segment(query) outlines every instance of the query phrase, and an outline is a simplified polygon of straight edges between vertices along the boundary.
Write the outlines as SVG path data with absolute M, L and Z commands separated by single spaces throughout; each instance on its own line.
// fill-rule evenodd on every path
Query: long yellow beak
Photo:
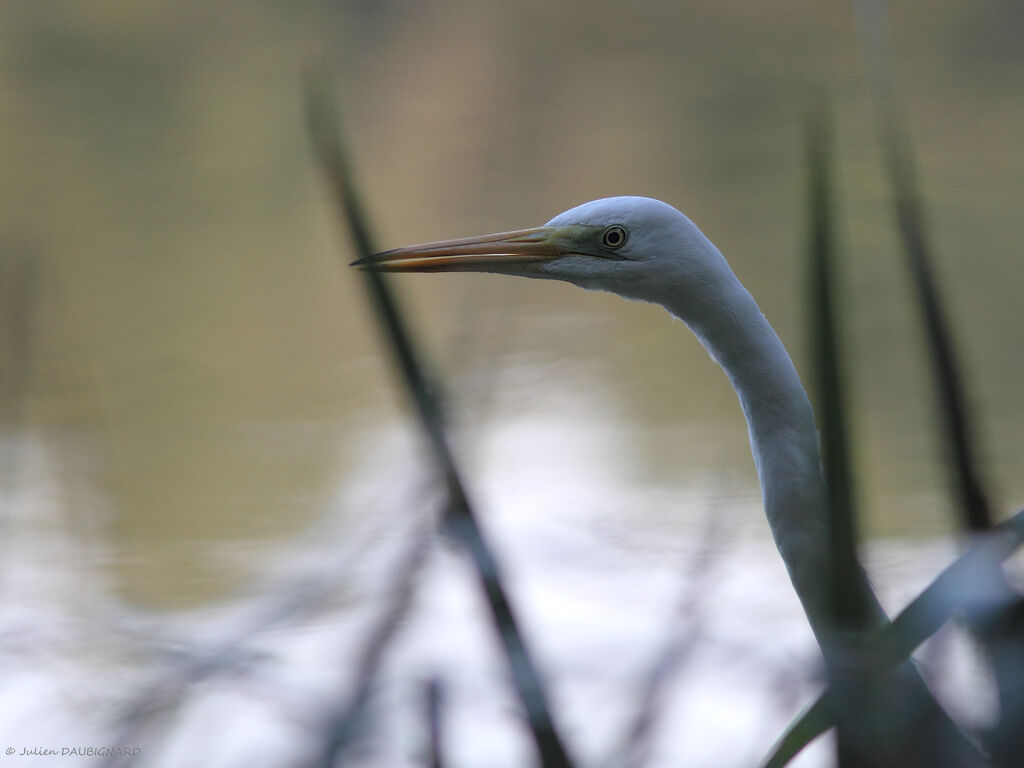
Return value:
M 448 240 L 410 246 L 384 252 L 352 262 L 351 267 L 394 272 L 485 271 L 489 268 L 555 259 L 569 252 L 556 236 L 558 229 L 553 227 L 538 227 L 477 237 Z

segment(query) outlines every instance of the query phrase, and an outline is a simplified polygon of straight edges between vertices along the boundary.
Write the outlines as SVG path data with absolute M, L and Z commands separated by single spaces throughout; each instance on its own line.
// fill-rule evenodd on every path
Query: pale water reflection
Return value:
M 161 692 L 182 701 L 129 741 L 144 750 L 145 766 L 297 766 L 319 744 L 321 719 L 353 683 L 356 665 L 415 529 L 436 503 L 414 442 L 404 427 L 396 426 L 363 434 L 360 465 L 308 529 L 289 542 L 256 550 L 244 591 L 192 612 L 151 614 L 124 605 L 105 576 L 109 548 L 80 527 L 61 492 L 54 458 L 69 449 L 44 433 L 15 436 L 19 479 L 5 500 L 8 538 L 18 544 L 5 562 L 5 584 L 18 586 L 3 602 L 0 701 L 0 739 L 13 746 L 112 746 L 131 712 Z M 623 744 L 647 671 L 667 641 L 681 635 L 686 651 L 669 684 L 651 747 L 652 765 L 745 766 L 753 764 L 816 689 L 814 642 L 764 524 L 756 489 L 745 486 L 727 494 L 713 477 L 635 494 L 613 468 L 626 466 L 612 429 L 579 421 L 573 413 L 547 413 L 542 420 L 504 423 L 475 453 L 476 490 L 530 641 L 552 683 L 559 721 L 575 751 L 587 766 L 604 764 Z M 452 765 L 522 766 L 531 754 L 475 584 L 460 554 L 442 542 L 435 546 L 416 582 L 415 595 L 374 686 L 363 749 L 351 764 L 373 766 L 421 765 L 425 746 L 423 684 L 435 675 L 443 682 L 444 729 Z M 888 541 L 871 545 L 868 561 L 885 602 L 894 608 L 912 597 L 954 554 L 949 541 Z M 937 676 L 945 699 L 972 722 L 986 717 L 987 701 L 970 653 L 949 665 L 949 635 L 931 647 L 931 667 L 958 671 Z M 796 765 L 828 764 L 829 747 L 820 743 Z M 95 765 L 94 759 L 67 757 L 60 765 Z M 595 464 L 613 469 L 595 475 Z

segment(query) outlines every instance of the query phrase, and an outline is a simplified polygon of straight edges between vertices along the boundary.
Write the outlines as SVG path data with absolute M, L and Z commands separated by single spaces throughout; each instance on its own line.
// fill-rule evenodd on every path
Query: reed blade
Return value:
M 836 271 L 835 211 L 831 177 L 832 154 L 830 128 L 824 106 L 810 112 L 807 125 L 809 302 L 816 408 L 821 434 L 822 460 L 828 488 L 831 558 L 831 589 L 834 623 L 839 630 L 863 629 L 871 624 L 872 613 L 863 588 L 862 568 L 857 555 L 857 518 L 853 472 L 850 459 L 851 442 L 846 409 L 846 383 L 841 356 L 839 296 L 841 292 Z
M 362 275 L 396 366 L 410 394 L 421 426 L 431 447 L 448 496 L 444 519 L 446 528 L 464 547 L 470 555 L 480 587 L 487 601 L 493 626 L 501 641 L 513 684 L 523 709 L 542 765 L 546 768 L 571 768 L 572 763 L 554 722 L 545 685 L 522 634 L 508 599 L 498 563 L 478 524 L 444 429 L 441 406 L 423 370 L 409 332 L 384 274 L 374 270 L 363 270 Z M 357 258 L 368 258 L 377 252 L 342 140 L 339 107 L 331 86 L 332 79 L 325 65 L 309 70 L 305 79 L 305 101 L 307 122 L 314 148 L 335 196 L 344 227 L 349 233 Z
M 897 107 L 892 71 L 888 18 L 885 5 L 875 0 L 858 0 L 854 4 L 857 15 L 869 90 L 874 103 L 884 163 L 891 191 L 893 207 L 906 261 L 920 310 L 928 347 L 936 398 L 936 407 L 944 433 L 942 438 L 952 462 L 951 483 L 964 526 L 971 531 L 988 530 L 993 524 L 991 506 L 979 468 L 975 447 L 977 430 L 966 395 L 961 366 L 954 348 L 948 315 L 944 308 L 935 275 L 933 251 L 928 237 L 923 205 L 917 182 L 911 145 Z

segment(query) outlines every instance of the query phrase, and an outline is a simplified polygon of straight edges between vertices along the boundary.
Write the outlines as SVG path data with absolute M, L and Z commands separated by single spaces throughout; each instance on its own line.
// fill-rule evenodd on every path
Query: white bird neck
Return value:
M 752 297 L 716 250 L 717 258 L 699 284 L 700 290 L 683 291 L 667 280 L 658 300 L 669 312 L 686 323 L 726 373 L 739 398 L 748 427 L 752 453 L 760 482 L 766 514 L 777 546 L 816 635 L 824 627 L 828 614 L 826 582 L 829 556 L 827 502 L 813 410 L 788 352 Z M 694 283 L 692 274 L 686 281 L 687 286 Z

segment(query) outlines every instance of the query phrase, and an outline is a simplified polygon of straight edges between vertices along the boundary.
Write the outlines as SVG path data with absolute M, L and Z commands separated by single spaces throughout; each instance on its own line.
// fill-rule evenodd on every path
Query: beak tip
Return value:
M 496 264 L 504 265 L 555 258 L 563 254 L 549 240 L 550 230 L 546 226 L 527 230 L 520 230 L 476 237 L 434 242 L 400 248 L 364 256 L 349 263 L 349 267 L 362 271 L 414 272 L 459 271 L 487 271 Z

